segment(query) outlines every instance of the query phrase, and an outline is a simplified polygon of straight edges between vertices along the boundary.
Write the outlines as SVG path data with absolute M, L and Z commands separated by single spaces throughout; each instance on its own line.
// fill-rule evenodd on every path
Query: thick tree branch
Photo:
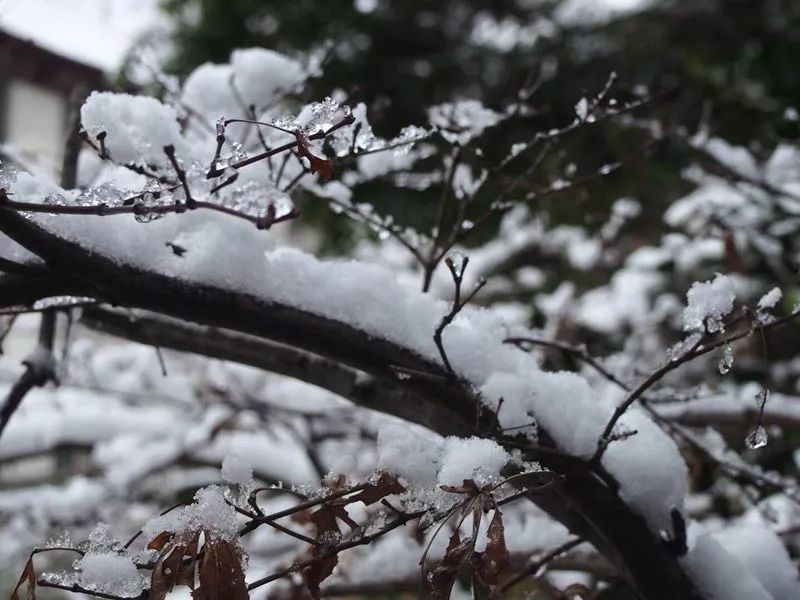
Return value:
M 63 276 L 85 281 L 107 298 L 123 299 L 126 306 L 154 311 L 172 317 L 260 337 L 291 346 L 367 373 L 381 381 L 397 382 L 397 368 L 432 376 L 413 376 L 402 383 L 405 388 L 422 399 L 421 404 L 409 409 L 405 417 L 445 435 L 472 435 L 499 430 L 495 416 L 486 409 L 466 383 L 449 378 L 441 366 L 389 341 L 375 338 L 349 325 L 306 312 L 294 306 L 271 301 L 250 294 L 199 283 L 190 284 L 177 278 L 118 262 L 76 242 L 59 238 L 16 212 L 0 208 L 0 230 L 43 258 Z M 641 596 L 650 600 L 694 599 L 700 597 L 672 552 L 633 510 L 585 463 L 551 453 L 538 457 L 544 466 L 564 476 L 566 481 L 557 494 L 536 495 L 536 502 L 579 536 L 586 538 L 620 568 Z M 543 443 L 547 443 L 547 432 L 540 432 Z

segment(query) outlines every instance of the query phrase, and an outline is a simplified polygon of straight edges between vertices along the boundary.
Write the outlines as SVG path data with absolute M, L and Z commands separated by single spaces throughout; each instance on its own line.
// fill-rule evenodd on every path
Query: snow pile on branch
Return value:
M 454 437 L 442 438 L 419 428 L 411 428 L 401 425 L 391 424 L 381 428 L 378 438 L 378 466 L 404 478 L 414 485 L 424 488 L 434 484 L 456 486 L 461 485 L 464 480 L 471 479 L 480 487 L 500 481 L 502 469 L 511 462 L 511 455 L 494 441 L 475 437 L 465 439 Z
M 251 465 L 243 460 L 238 456 L 234 454 L 227 454 L 222 463 L 222 477 L 227 482 L 245 488 L 251 485 L 253 481 L 253 469 Z
M 774 287 L 760 298 L 757 304 L 757 309 L 760 311 L 765 311 L 774 308 L 779 303 L 783 296 L 782 291 L 779 287 Z
M 193 504 L 150 519 L 142 529 L 146 539 L 151 540 L 164 531 L 173 533 L 177 536 L 203 531 L 229 541 L 239 540 L 237 534 L 239 526 L 235 509 L 227 503 L 221 489 L 216 486 L 210 486 L 199 490 L 195 496 Z
M 307 75 L 299 63 L 275 51 L 261 48 L 235 50 L 231 55 L 231 64 L 233 71 L 233 84 L 246 104 L 258 107 L 266 106 L 277 94 L 293 92 L 305 79 Z
M 691 287 L 687 294 L 688 305 L 683 312 L 684 331 L 702 331 L 707 327 L 710 332 L 722 331 L 723 325 L 722 319 L 733 310 L 735 295 L 732 279 L 718 273 L 713 281 L 695 282 Z
M 191 213 L 140 227 L 134 221 L 115 217 L 62 218 L 36 214 L 35 220 L 54 234 L 123 262 L 182 279 L 188 285 L 217 285 L 326 317 L 407 349 L 431 361 L 441 361 L 431 335 L 448 309 L 448 303 L 417 292 L 399 283 L 394 273 L 382 267 L 348 260 L 320 260 L 301 251 L 281 246 L 267 251 L 260 260 L 254 256 L 254 246 L 264 248 L 264 242 L 230 244 L 241 224 L 235 220 L 206 215 L 206 219 L 190 222 Z M 467 306 L 444 332 L 443 341 L 455 372 L 478 388 L 489 408 L 496 409 L 499 398 L 505 399 L 499 415 L 501 427 L 532 431 L 532 421 L 538 422 L 564 451 L 584 457 L 597 448 L 600 435 L 615 406 L 602 402 L 581 377 L 572 373 L 543 373 L 532 357 L 502 342 L 508 328 L 492 311 Z M 657 530 L 671 531 L 670 511 L 681 508 L 685 488 L 685 467 L 675 444 L 646 417 L 625 415 L 619 426 L 640 431 L 636 436 L 611 445 L 603 461 L 621 481 L 621 494 Z M 195 247 L 183 259 L 163 250 L 157 258 L 141 249 L 163 249 L 180 228 L 196 227 Z M 137 246 L 124 242 L 136 238 Z M 264 264 L 260 271 L 252 265 Z
M 144 588 L 144 578 L 131 558 L 125 555 L 114 552 L 103 552 L 97 553 L 91 552 L 84 555 L 75 565 L 80 572 L 78 583 L 84 588 L 101 593 L 124 597 L 134 597 L 140 595 Z
M 184 153 L 183 140 L 178 123 L 178 116 L 175 110 L 153 98 L 106 92 L 93 92 L 86 101 L 81 110 L 81 122 L 94 143 L 100 144 L 100 140 L 104 134 L 106 139 L 102 141 L 110 156 L 118 163 L 128 163 L 140 166 L 154 164 L 163 166 L 167 164 L 167 157 L 164 152 L 164 146 L 173 145 L 180 155 Z

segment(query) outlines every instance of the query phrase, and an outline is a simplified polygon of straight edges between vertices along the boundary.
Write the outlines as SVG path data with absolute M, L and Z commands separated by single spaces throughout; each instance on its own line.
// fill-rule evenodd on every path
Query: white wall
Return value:
M 3 119 L 4 143 L 12 146 L 34 159 L 53 173 L 59 171 L 65 136 L 65 126 L 66 100 L 64 96 L 46 88 L 20 80 L 12 80 L 7 84 Z

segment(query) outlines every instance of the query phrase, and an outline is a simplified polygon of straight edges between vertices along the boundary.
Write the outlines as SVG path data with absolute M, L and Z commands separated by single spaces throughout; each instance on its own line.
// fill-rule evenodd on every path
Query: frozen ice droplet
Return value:
M 765 405 L 768 399 L 769 395 L 769 389 L 762 387 L 760 391 L 756 394 L 755 399 L 756 404 L 760 410 L 764 405 Z
M 585 121 L 589 114 L 589 101 L 584 97 L 582 97 L 575 106 L 575 110 L 576 114 L 581 121 Z
M 216 132 L 217 136 L 224 136 L 226 127 L 225 122 L 226 120 L 224 116 L 222 116 L 217 119 L 216 124 Z
M 446 261 L 456 277 L 461 277 L 468 259 L 462 252 L 455 251 L 448 254 Z
M 768 435 L 764 427 L 759 425 L 756 429 L 747 436 L 745 440 L 745 445 L 750 449 L 759 449 L 765 447 L 768 442 Z
M 734 359 L 732 349 L 729 345 L 726 345 L 723 352 L 723 356 L 719 362 L 719 372 L 723 375 L 727 374 L 731 369 L 733 365 Z

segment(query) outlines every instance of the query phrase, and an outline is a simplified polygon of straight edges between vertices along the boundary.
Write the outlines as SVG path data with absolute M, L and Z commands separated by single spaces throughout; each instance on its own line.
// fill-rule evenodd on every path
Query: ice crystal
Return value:
M 762 448 L 766 446 L 768 442 L 768 434 L 763 426 L 759 425 L 746 437 L 745 444 L 748 448 L 753 450 Z
M 719 368 L 719 372 L 723 375 L 727 374 L 731 369 L 733 365 L 734 359 L 733 352 L 731 346 L 726 344 L 726 345 L 723 351 L 723 357 L 720 359 L 718 367 Z

